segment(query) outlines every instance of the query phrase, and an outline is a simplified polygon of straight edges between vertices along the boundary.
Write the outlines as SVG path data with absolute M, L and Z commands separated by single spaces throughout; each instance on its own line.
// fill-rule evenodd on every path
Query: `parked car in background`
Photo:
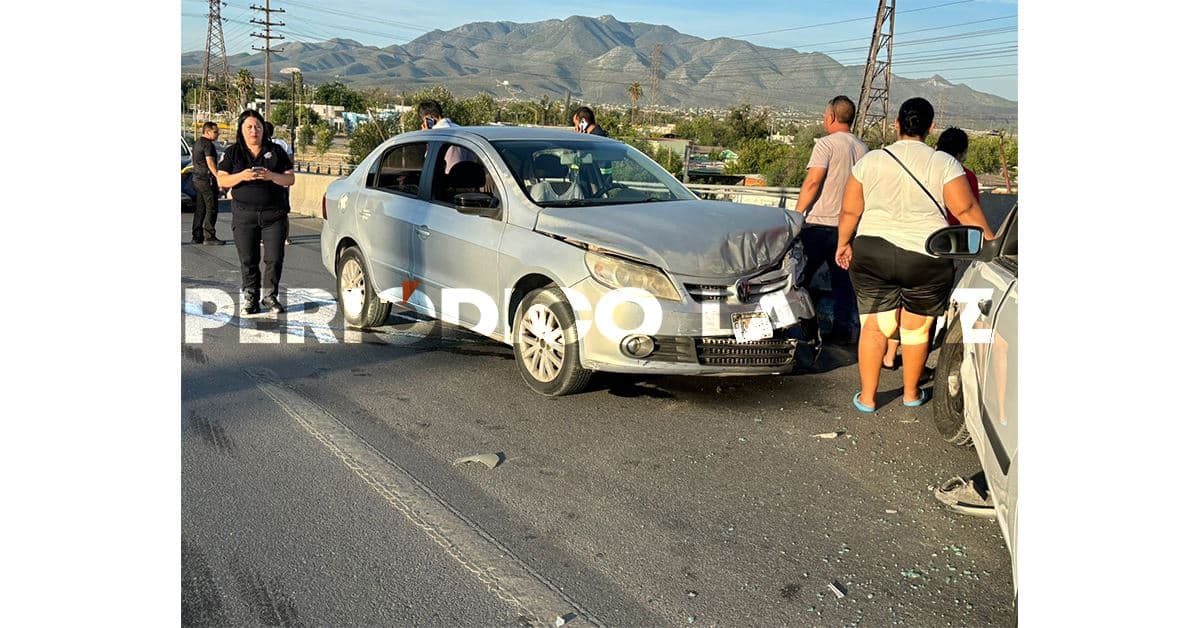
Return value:
M 770 374 L 791 370 L 798 341 L 793 329 L 816 321 L 810 294 L 800 285 L 803 256 L 799 241 L 802 216 L 787 209 L 700 200 L 662 168 L 637 150 L 612 139 L 557 130 L 489 126 L 444 128 L 398 135 L 380 145 L 348 176 L 330 183 L 323 201 L 322 262 L 336 278 L 339 305 L 349 325 L 366 328 L 382 325 L 395 303 L 450 323 L 465 326 L 513 347 L 517 366 L 529 387 L 544 395 L 565 395 L 581 390 L 594 372 L 718 375 Z M 459 308 L 465 292 L 478 298 Z
M 191 145 L 186 138 L 181 135 L 181 205 L 183 211 L 195 211 L 196 192 L 191 181 Z
M 945 333 L 936 365 L 933 402 L 934 424 L 941 436 L 955 445 L 974 446 L 984 472 L 1000 529 L 1012 556 L 1014 586 L 1017 580 L 1017 443 L 1018 377 L 1017 373 L 1018 281 L 1017 207 L 1013 207 L 992 241 L 983 242 L 980 228 L 959 225 L 942 229 L 928 238 L 926 251 L 940 257 L 972 261 L 956 287 L 946 319 Z

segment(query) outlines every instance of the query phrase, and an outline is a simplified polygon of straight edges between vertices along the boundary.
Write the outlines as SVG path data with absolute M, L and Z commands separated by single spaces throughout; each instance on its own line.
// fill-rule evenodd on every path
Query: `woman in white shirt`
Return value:
M 933 320 L 947 309 L 955 275 L 953 262 L 927 255 L 924 245 L 930 234 L 947 225 L 945 206 L 963 225 L 980 226 L 988 240 L 994 236 L 969 186 L 961 165 L 952 157 L 923 143 L 933 126 L 934 109 L 924 98 L 912 98 L 902 103 L 895 124 L 900 140 L 885 148 L 870 152 L 855 164 L 846 185 L 839 223 L 837 263 L 848 271 L 855 290 L 861 323 L 858 352 L 861 390 L 852 400 L 858 411 L 873 414 L 886 341 L 898 334 L 905 356 L 903 364 L 903 405 L 920 406 L 929 399 L 929 391 L 918 389 L 928 352 L 928 339 Z

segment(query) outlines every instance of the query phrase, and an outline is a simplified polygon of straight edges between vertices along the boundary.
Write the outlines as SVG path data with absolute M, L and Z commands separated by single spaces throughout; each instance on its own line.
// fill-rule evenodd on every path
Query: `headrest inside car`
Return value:
M 446 188 L 481 188 L 485 183 L 485 171 L 482 165 L 473 161 L 460 161 L 452 167 L 447 176 Z
M 534 158 L 533 165 L 534 175 L 539 178 L 565 178 L 568 172 L 568 168 L 560 162 L 560 158 L 552 154 L 541 154 Z

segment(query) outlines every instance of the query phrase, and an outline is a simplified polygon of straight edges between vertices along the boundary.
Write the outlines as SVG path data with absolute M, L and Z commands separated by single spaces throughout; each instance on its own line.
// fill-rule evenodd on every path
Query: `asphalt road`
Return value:
M 333 337 L 298 323 L 329 318 L 333 279 L 319 263 L 318 219 L 295 219 L 282 282 L 291 292 L 286 316 L 230 317 L 239 282 L 235 247 L 190 245 L 190 214 L 183 214 L 181 231 L 184 340 L 182 344 L 182 620 L 189 625 L 548 625 L 561 616 L 570 625 L 1014 625 L 1009 557 L 995 522 L 952 514 L 932 499 L 931 485 L 979 469 L 973 451 L 945 444 L 935 433 L 926 409 L 900 406 L 900 373 L 885 371 L 878 415 L 860 416 L 850 405 L 858 374 L 848 351 L 827 348 L 814 366 L 788 376 L 752 378 L 597 377 L 582 395 L 546 400 L 525 388 L 507 346 L 395 313 L 384 331 L 344 343 L 337 318 Z M 478 453 L 501 453 L 503 462 L 494 468 L 454 460 Z M 227 212 L 220 214 L 218 236 L 231 239 Z M 836 580 L 846 595 L 839 599 L 828 586 Z M 185 342 L 205 324 L 201 342 Z M 813 434 L 845 432 L 833 440 Z

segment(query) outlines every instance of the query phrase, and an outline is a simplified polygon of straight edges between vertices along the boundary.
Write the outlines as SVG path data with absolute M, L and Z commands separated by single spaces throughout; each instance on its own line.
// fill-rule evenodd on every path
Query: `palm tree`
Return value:
M 240 99 L 239 107 L 244 106 L 255 94 L 255 80 L 252 74 L 246 69 L 242 68 L 237 73 L 235 77 L 234 84 L 238 92 Z
M 631 83 L 628 89 L 628 93 L 631 101 L 631 124 L 633 123 L 637 104 L 642 95 L 642 89 L 639 82 L 635 82 Z

